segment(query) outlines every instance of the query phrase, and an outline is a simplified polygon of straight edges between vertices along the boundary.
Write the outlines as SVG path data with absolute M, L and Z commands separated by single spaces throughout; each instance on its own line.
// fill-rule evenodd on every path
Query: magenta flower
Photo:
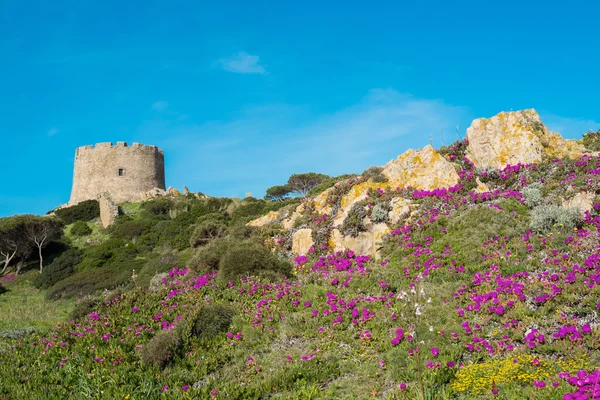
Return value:
M 439 349 L 434 347 L 434 348 L 431 349 L 431 352 L 434 357 L 437 357 L 439 354 Z

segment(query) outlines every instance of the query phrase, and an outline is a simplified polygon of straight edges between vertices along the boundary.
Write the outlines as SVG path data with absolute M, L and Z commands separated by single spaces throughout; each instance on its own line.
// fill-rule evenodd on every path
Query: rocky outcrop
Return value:
M 358 254 L 369 255 L 375 258 L 378 258 L 378 252 L 383 240 L 384 235 L 390 231 L 390 228 L 385 223 L 371 224 L 366 232 L 361 232 L 357 237 L 345 236 L 342 233 L 339 229 L 333 229 L 330 240 L 330 245 L 335 251 L 352 250 Z
M 113 201 L 109 193 L 105 192 L 98 197 L 100 212 L 100 216 L 101 222 L 103 227 L 106 228 L 114 224 L 119 214 L 119 210 L 117 205 Z
M 390 161 L 384 168 L 382 172 L 389 180 L 388 184 L 391 188 L 412 186 L 410 187 L 421 189 L 430 189 L 448 187 L 458 184 L 459 177 L 452 163 L 448 161 L 437 152 L 431 145 L 428 145 L 419 150 L 414 150 L 410 149 L 401 155 L 395 160 Z
M 593 207 L 594 194 L 587 192 L 579 192 L 572 198 L 568 200 L 562 202 L 562 206 L 566 208 L 575 207 L 579 209 L 583 215 L 587 211 L 591 211 Z
M 309 250 L 314 244 L 312 236 L 312 230 L 307 228 L 298 230 L 294 234 L 292 240 L 292 250 L 294 254 L 307 254 Z
M 264 215 L 264 216 L 257 219 L 249 222 L 248 224 L 249 226 L 260 227 L 275 222 L 279 216 L 279 212 L 277 211 L 271 211 Z
M 574 158 L 580 156 L 584 150 L 583 146 L 574 141 L 564 139 L 557 133 L 551 132 L 542 122 L 537 112 L 533 109 L 513 112 L 502 112 L 490 119 L 482 118 L 474 120 L 466 133 L 468 144 L 466 156 L 479 168 L 491 167 L 500 169 L 509 164 L 514 165 L 521 163 L 527 164 L 540 162 L 544 156 L 558 158 L 569 157 Z

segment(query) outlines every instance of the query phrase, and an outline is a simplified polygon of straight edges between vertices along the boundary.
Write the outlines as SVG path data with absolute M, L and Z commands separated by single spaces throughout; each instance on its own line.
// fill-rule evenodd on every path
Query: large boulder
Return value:
M 341 233 L 339 229 L 333 229 L 331 234 L 330 245 L 335 251 L 351 250 L 358 254 L 369 255 L 375 259 L 379 256 L 378 252 L 383 240 L 384 235 L 390 232 L 390 228 L 384 223 L 380 223 L 378 224 L 370 224 L 366 232 L 361 232 L 357 237 L 345 236 Z
M 303 254 L 307 254 L 309 250 L 314 244 L 312 236 L 312 230 L 307 228 L 297 230 L 292 237 L 292 252 L 299 255 Z
M 274 222 L 278 219 L 279 215 L 279 211 L 270 211 L 265 215 L 257 219 L 251 221 L 246 225 L 257 227 L 261 227 L 269 224 Z
M 448 161 L 437 152 L 431 145 L 428 145 L 419 150 L 415 150 L 409 149 L 395 160 L 390 161 L 384 168 L 382 172 L 388 179 L 392 189 L 396 187 L 406 187 L 410 186 L 414 188 L 431 190 L 430 189 L 448 187 L 458 184 L 459 177 L 452 163 Z
M 573 140 L 565 140 L 557 133 L 551 132 L 542 122 L 537 112 L 533 109 L 513 112 L 502 112 L 490 119 L 482 118 L 473 121 L 466 134 L 468 143 L 466 156 L 479 168 L 491 167 L 500 169 L 509 164 L 514 165 L 520 163 L 527 164 L 540 162 L 544 156 L 559 158 L 567 157 L 574 158 L 578 157 L 584 152 L 584 147 Z
M 594 193 L 584 192 L 579 192 L 572 198 L 568 200 L 562 202 L 562 206 L 566 208 L 575 207 L 579 209 L 583 215 L 587 211 L 591 211 L 593 207 L 593 201 L 595 197 Z

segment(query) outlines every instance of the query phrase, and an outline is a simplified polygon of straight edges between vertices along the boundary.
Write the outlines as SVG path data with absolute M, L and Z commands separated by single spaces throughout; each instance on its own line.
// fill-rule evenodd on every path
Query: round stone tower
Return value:
M 142 200 L 142 194 L 156 188 L 165 189 L 164 158 L 164 152 L 155 146 L 150 146 L 134 143 L 131 147 L 124 142 L 118 142 L 115 147 L 110 143 L 100 143 L 93 146 L 85 146 L 77 148 L 75 156 L 73 183 L 69 205 L 73 205 L 85 200 L 96 199 L 103 193 L 108 192 L 114 202 L 137 201 Z

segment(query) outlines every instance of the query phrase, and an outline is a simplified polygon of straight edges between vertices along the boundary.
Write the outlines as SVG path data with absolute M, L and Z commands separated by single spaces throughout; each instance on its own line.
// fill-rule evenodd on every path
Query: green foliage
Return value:
M 265 199 L 271 201 L 281 201 L 288 197 L 292 190 L 292 188 L 287 185 L 277 185 L 279 186 L 274 186 L 267 189 L 266 192 Z
M 71 319 L 76 320 L 82 319 L 88 316 L 96 308 L 101 304 L 101 300 L 91 299 L 83 299 L 85 300 L 78 301 L 76 305 L 73 309 L 71 313 Z
M 286 276 L 290 276 L 291 272 L 291 264 L 286 260 L 279 260 L 269 249 L 262 245 L 251 241 L 246 241 L 230 247 L 220 261 L 219 266 L 219 278 L 228 282 L 249 274 L 253 275 L 263 271 L 271 271 Z
M 87 223 L 88 222 L 81 221 L 77 221 L 71 226 L 70 231 L 70 233 L 75 236 L 86 236 L 92 233 L 92 230 Z
M 523 197 L 528 205 L 532 208 L 538 206 L 543 202 L 543 198 L 542 191 L 543 186 L 540 182 L 535 182 L 530 184 L 522 190 Z
M 303 197 L 305 197 L 311 189 L 322 183 L 322 182 L 329 177 L 327 175 L 311 172 L 308 173 L 294 174 L 289 178 L 286 186 L 289 187 L 290 191 L 298 194 Z
M 192 334 L 197 337 L 203 339 L 211 339 L 222 333 L 226 332 L 231 324 L 234 315 L 234 310 L 230 307 L 223 304 L 213 303 L 201 307 L 197 315 L 192 330 Z
M 372 166 L 368 168 L 361 174 L 365 181 L 366 180 L 370 179 L 374 182 L 379 183 L 383 183 L 388 181 L 388 178 L 382 173 L 384 168 L 379 166 Z
M 33 327 L 22 327 L 24 328 L 12 329 L 0 332 L 0 338 L 3 338 L 16 340 L 21 339 L 29 335 L 33 335 L 36 331 Z
M 218 269 L 221 258 L 223 257 L 233 242 L 227 238 L 220 238 L 212 241 L 197 250 L 194 254 L 192 258 L 188 261 L 187 266 L 193 270 L 199 272 L 203 272 L 214 271 Z
M 532 211 L 530 225 L 531 230 L 538 233 L 547 233 L 553 230 L 564 231 L 571 231 L 575 227 L 579 225 L 581 221 L 581 213 L 579 209 L 575 207 L 566 208 L 555 205 L 536 206 Z
M 47 289 L 60 281 L 75 273 L 75 268 L 82 260 L 81 251 L 77 249 L 69 249 L 53 260 L 53 262 L 45 267 L 42 273 L 37 276 L 32 280 L 32 284 L 39 289 Z
M 136 242 L 139 237 L 145 233 L 149 232 L 152 227 L 152 220 L 148 219 L 133 219 L 132 217 L 124 215 L 125 216 L 119 216 L 113 225 L 109 227 L 109 231 L 112 237 L 115 238 Z
M 366 227 L 363 219 L 367 216 L 367 212 L 364 207 L 357 203 L 353 205 L 348 214 L 343 222 L 341 229 L 342 233 L 346 236 L 356 237 L 362 232 L 366 231 Z
M 65 224 L 71 224 L 77 221 L 89 221 L 94 219 L 100 216 L 100 211 L 99 204 L 97 200 L 87 200 L 77 204 L 73 206 L 57 209 L 54 211 L 57 217 L 61 219 Z
M 371 221 L 374 223 L 383 223 L 389 221 L 389 214 L 390 208 L 389 204 L 385 203 L 378 203 L 372 208 L 371 213 Z
M 582 140 L 583 145 L 589 150 L 592 151 L 600 151 L 600 130 L 595 131 L 595 132 L 591 130 L 589 132 L 583 135 Z
M 158 198 L 146 201 L 141 204 L 140 208 L 148 212 L 153 215 L 167 215 L 174 205 L 172 200 L 168 198 L 164 197 L 158 197 Z
M 182 342 L 181 338 L 177 330 L 174 329 L 169 331 L 162 331 L 157 334 L 142 348 L 141 357 L 142 362 L 153 367 L 162 368 L 166 367 L 172 360 L 175 353 Z
M 47 298 L 53 300 L 78 296 L 83 296 L 93 294 L 97 291 L 107 289 L 113 289 L 128 282 L 131 275 L 131 269 L 125 269 L 120 271 L 106 268 L 101 268 L 80 272 L 70 276 L 62 280 L 48 289 L 46 293 Z
M 135 258 L 135 251 L 134 246 L 130 246 L 121 239 L 111 238 L 98 245 L 89 247 L 84 251 L 81 262 L 78 266 L 77 270 L 82 271 L 99 268 L 105 266 L 118 259 L 131 259 Z
M 226 236 L 228 232 L 228 228 L 226 224 L 222 222 L 212 219 L 208 219 L 201 223 L 196 226 L 189 240 L 190 247 L 196 247 L 205 245 L 211 241 L 218 238 Z

